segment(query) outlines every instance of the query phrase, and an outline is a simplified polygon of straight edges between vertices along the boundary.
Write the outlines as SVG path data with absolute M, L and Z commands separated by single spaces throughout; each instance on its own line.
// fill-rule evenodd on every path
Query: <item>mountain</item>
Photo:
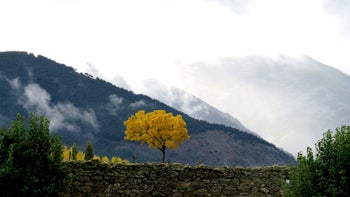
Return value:
M 249 128 L 255 131 L 259 131 L 260 136 L 294 154 L 305 150 L 307 146 L 313 147 L 315 143 L 322 138 L 322 134 L 329 129 L 333 130 L 337 127 L 350 124 L 350 76 L 334 68 L 321 63 L 309 56 L 287 56 L 282 55 L 275 57 L 250 56 L 244 57 L 227 57 L 212 63 L 198 63 L 186 66 L 186 70 L 191 77 L 190 81 L 186 81 L 188 91 L 198 95 L 203 99 L 228 113 L 233 114 Z M 206 87 L 206 90 L 210 90 L 210 95 L 197 91 L 201 87 Z
M 161 156 L 158 150 L 150 149 L 145 145 L 135 142 L 127 142 L 123 140 L 125 128 L 123 123 L 129 116 L 142 109 L 148 112 L 157 109 L 163 109 L 174 114 L 181 114 L 186 122 L 191 140 L 184 142 L 178 150 L 168 150 L 167 157 L 171 162 L 176 162 L 194 164 L 202 163 L 214 166 L 232 165 L 249 166 L 262 166 L 276 164 L 283 165 L 289 163 L 295 164 L 294 158 L 277 148 L 272 144 L 258 137 L 236 129 L 195 119 L 163 103 L 144 95 L 137 95 L 130 91 L 115 86 L 110 83 L 98 78 L 94 78 L 88 74 L 77 73 L 74 69 L 58 63 L 42 56 L 37 56 L 23 52 L 1 52 L 0 57 L 0 122 L 3 127 L 13 120 L 18 112 L 26 115 L 30 112 L 44 115 L 50 119 L 50 127 L 53 132 L 62 136 L 64 144 L 70 146 L 75 142 L 82 151 L 87 141 L 91 141 L 94 146 L 95 153 L 99 155 L 118 156 L 131 160 L 135 156 L 137 162 L 150 161 L 159 161 Z
M 240 121 L 229 114 L 221 111 L 197 97 L 185 91 L 175 87 L 168 87 L 164 85 L 160 82 L 155 80 L 145 80 L 144 83 L 144 88 L 143 93 L 157 99 L 166 104 L 176 109 L 185 113 L 194 118 L 201 120 L 207 121 L 210 123 L 222 124 L 229 127 L 235 128 L 239 130 L 247 132 L 259 136 L 255 132 L 251 131 L 242 125 Z

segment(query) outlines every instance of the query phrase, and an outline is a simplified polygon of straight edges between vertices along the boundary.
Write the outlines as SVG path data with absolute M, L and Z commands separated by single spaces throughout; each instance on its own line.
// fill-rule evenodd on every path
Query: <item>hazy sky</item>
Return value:
M 121 86 L 129 88 L 138 93 L 142 93 L 144 79 L 156 79 L 169 86 L 176 86 L 185 90 L 191 82 L 191 77 L 183 78 L 186 66 L 196 62 L 211 63 L 222 57 L 240 57 L 250 55 L 262 55 L 272 57 L 284 54 L 292 56 L 307 55 L 325 64 L 337 68 L 346 73 L 350 74 L 350 58 L 348 53 L 350 49 L 350 1 L 343 0 L 157 0 L 14 0 L 0 0 L 0 51 L 25 51 L 43 55 L 58 62 L 71 66 L 82 72 L 87 71 Z M 200 92 L 200 96 L 206 94 L 199 89 L 191 92 Z M 249 123 L 248 127 L 254 127 L 253 123 Z

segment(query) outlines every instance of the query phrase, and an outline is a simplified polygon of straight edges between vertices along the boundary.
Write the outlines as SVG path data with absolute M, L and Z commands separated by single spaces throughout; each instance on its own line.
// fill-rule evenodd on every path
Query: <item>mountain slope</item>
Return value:
M 153 80 L 148 80 L 144 82 L 144 86 L 143 93 L 157 99 L 166 104 L 176 109 L 185 113 L 194 118 L 201 120 L 207 121 L 211 123 L 222 124 L 243 131 L 259 136 L 257 134 L 243 126 L 240 121 L 233 117 L 229 114 L 222 112 L 214 107 L 205 102 L 199 98 L 185 91 L 175 87 L 170 88 L 164 85 L 157 81 Z
M 242 58 L 224 58 L 214 63 L 209 64 L 201 63 L 191 65 L 186 68 L 191 79 L 187 82 L 188 90 L 207 101 L 219 109 L 224 109 L 229 113 L 234 113 L 246 126 L 255 131 L 259 130 L 259 135 L 268 140 L 296 155 L 300 151 L 305 150 L 307 146 L 313 146 L 316 141 L 321 138 L 323 132 L 344 125 L 350 125 L 350 107 L 349 103 L 350 97 L 350 76 L 338 70 L 323 64 L 307 56 L 294 57 L 282 56 L 271 58 L 256 56 L 249 56 Z M 197 91 L 199 85 L 211 90 L 211 94 L 202 93 Z
M 115 86 L 98 78 L 94 80 L 90 75 L 77 73 L 74 69 L 55 62 L 42 56 L 35 57 L 34 55 L 23 52 L 5 52 L 0 54 L 0 94 L 1 98 L 0 107 L 0 121 L 2 125 L 7 125 L 8 121 L 14 119 L 17 112 L 24 113 L 35 112 L 47 116 L 51 122 L 51 129 L 56 133 L 63 136 L 63 142 L 68 145 L 75 143 L 83 150 L 87 141 L 93 141 L 95 152 L 100 155 L 118 155 L 130 160 L 134 155 L 137 161 L 160 161 L 160 154 L 158 150 L 149 150 L 147 146 L 137 143 L 127 142 L 123 140 L 125 130 L 123 123 L 129 116 L 142 109 L 149 111 L 157 109 L 163 109 L 174 114 L 181 114 L 187 123 L 187 127 L 191 136 L 191 140 L 181 145 L 178 151 L 171 150 L 167 153 L 171 162 L 178 162 L 194 164 L 202 163 L 210 165 L 237 165 L 248 166 L 296 163 L 293 158 L 266 141 L 253 135 L 220 125 L 197 120 L 158 101 L 144 95 L 136 95 L 129 91 Z

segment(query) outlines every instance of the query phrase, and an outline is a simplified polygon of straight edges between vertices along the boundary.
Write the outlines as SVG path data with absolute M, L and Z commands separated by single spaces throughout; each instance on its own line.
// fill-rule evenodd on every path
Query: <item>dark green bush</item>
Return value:
M 86 146 L 85 155 L 85 160 L 92 160 L 94 156 L 92 143 L 90 142 L 88 142 Z
M 300 153 L 298 155 L 298 166 L 292 170 L 290 184 L 285 185 L 285 190 L 286 196 L 301 197 L 323 196 L 332 197 L 349 196 L 350 194 L 350 126 L 343 126 L 336 129 L 335 135 L 330 129 L 324 134 L 323 138 L 316 143 L 316 155 L 310 147 L 307 148 L 307 154 L 305 156 Z
M 60 192 L 65 190 L 68 179 L 67 171 L 62 162 L 62 146 L 60 137 L 50 135 L 49 124 L 49 120 L 42 116 L 37 116 L 31 113 L 28 126 L 26 127 L 25 118 L 18 114 L 16 120 L 11 123 L 7 129 L 0 129 L 0 196 L 59 196 Z

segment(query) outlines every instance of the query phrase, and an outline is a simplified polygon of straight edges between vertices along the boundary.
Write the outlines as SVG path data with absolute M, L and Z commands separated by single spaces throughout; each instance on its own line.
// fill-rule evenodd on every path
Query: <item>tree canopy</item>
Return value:
M 124 124 L 126 127 L 125 136 L 124 140 L 136 141 L 140 141 L 142 144 L 147 143 L 149 146 L 149 148 L 156 148 L 160 150 L 163 155 L 162 161 L 164 164 L 165 158 L 165 152 L 166 148 L 177 149 L 179 145 L 185 140 L 189 140 L 190 137 L 186 128 L 186 122 L 183 120 L 181 115 L 173 116 L 173 113 L 167 113 L 163 110 L 156 110 L 152 112 L 147 113 L 146 114 L 144 110 L 142 110 L 131 116 Z
M 59 196 L 60 192 L 64 190 L 68 179 L 68 174 L 62 162 L 62 148 L 61 139 L 50 134 L 49 125 L 49 120 L 42 116 L 37 116 L 31 113 L 29 120 L 29 125 L 26 126 L 25 118 L 21 115 L 17 115 L 16 120 L 11 123 L 7 129 L 0 129 L 0 196 Z
M 323 138 L 316 143 L 316 155 L 310 147 L 308 147 L 306 156 L 300 153 L 298 155 L 298 165 L 292 173 L 291 177 L 290 184 L 286 186 L 286 190 L 287 196 L 309 197 L 312 196 L 330 196 L 328 197 L 347 196 L 350 194 L 350 187 L 349 189 L 350 181 L 350 126 L 344 126 L 337 128 L 335 134 L 330 130 L 324 133 Z

